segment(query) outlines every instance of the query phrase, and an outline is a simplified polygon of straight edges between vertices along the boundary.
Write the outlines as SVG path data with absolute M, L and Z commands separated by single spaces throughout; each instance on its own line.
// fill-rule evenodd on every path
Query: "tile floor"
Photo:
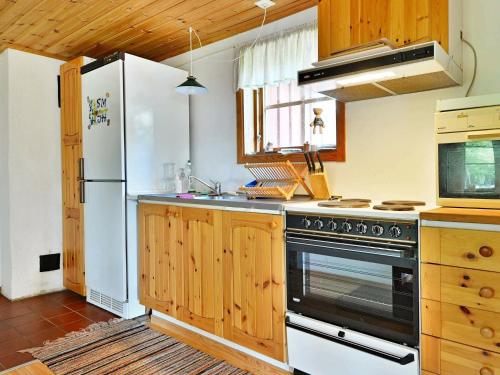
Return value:
M 33 360 L 32 355 L 16 352 L 19 350 L 39 346 L 46 340 L 52 340 L 63 336 L 68 332 L 79 330 L 86 327 L 94 322 L 106 321 L 117 316 L 95 306 L 87 304 L 84 298 L 70 291 L 63 291 L 12 302 L 0 295 L 0 371 Z

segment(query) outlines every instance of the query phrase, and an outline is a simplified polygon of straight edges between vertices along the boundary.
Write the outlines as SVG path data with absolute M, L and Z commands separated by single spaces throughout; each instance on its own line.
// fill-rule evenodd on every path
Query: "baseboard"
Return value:
M 210 333 L 199 333 L 194 331 L 194 329 L 184 327 L 182 322 L 175 322 L 175 319 L 168 317 L 168 319 L 159 316 L 156 311 L 151 317 L 151 328 L 155 329 L 208 354 L 214 357 L 225 361 L 232 365 L 250 372 L 257 375 L 280 375 L 291 374 L 291 372 L 278 367 L 249 354 L 228 346 L 220 342 L 218 342 L 224 339 L 215 340 L 209 337 Z M 274 361 L 282 365 L 280 367 L 288 367 L 285 363 Z
M 19 301 L 30 298 L 44 295 L 54 293 L 63 291 L 67 290 L 66 288 L 62 287 L 61 288 L 57 288 L 44 290 L 39 292 L 11 299 L 7 296 L 2 294 L 5 298 L 8 298 L 11 302 Z

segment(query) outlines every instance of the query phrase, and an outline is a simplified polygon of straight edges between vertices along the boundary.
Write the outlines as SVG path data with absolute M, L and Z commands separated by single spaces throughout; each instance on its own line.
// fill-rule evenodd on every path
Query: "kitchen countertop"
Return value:
M 244 196 L 240 195 L 227 195 L 216 199 L 205 196 L 200 196 L 190 199 L 180 198 L 175 194 L 167 194 L 156 193 L 152 194 L 138 194 L 137 201 L 142 202 L 183 206 L 223 210 L 249 212 L 277 214 L 282 214 L 286 211 L 291 212 L 314 214 L 349 216 L 374 217 L 379 218 L 407 220 L 417 220 L 423 211 L 427 212 L 435 212 L 429 206 L 415 207 L 415 211 L 381 211 L 370 208 L 338 208 L 318 207 L 318 200 L 312 200 L 307 196 L 295 196 L 289 201 L 274 199 L 248 199 Z M 498 223 L 500 223 L 500 212 L 498 215 Z
M 421 212 L 421 220 L 454 222 L 474 223 L 487 224 L 500 224 L 500 210 L 496 209 L 479 209 L 440 207 L 432 210 Z
M 215 199 L 203 198 L 203 197 L 188 199 L 179 198 L 174 194 L 144 194 L 138 196 L 138 202 L 145 202 L 176 205 L 211 208 L 215 209 L 250 212 L 270 213 L 275 214 L 283 212 L 285 206 L 288 202 L 283 200 L 275 199 L 248 199 L 242 195 L 232 196 L 224 196 L 223 198 Z M 311 200 L 307 197 L 294 197 L 291 202 L 306 201 Z

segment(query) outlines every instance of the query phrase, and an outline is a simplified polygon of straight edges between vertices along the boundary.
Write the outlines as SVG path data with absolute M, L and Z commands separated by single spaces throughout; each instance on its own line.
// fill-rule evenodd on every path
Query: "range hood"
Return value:
M 462 81 L 462 69 L 444 50 L 437 42 L 428 42 L 411 46 L 381 51 L 377 50 L 368 51 L 364 56 L 354 55 L 343 56 L 318 63 L 318 67 L 298 72 L 298 85 L 309 85 L 312 90 L 343 102 L 355 101 L 397 95 L 461 85 Z

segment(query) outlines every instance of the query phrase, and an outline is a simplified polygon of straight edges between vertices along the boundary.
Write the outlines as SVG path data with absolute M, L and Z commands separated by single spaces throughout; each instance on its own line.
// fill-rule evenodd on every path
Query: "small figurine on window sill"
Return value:
M 324 121 L 322 120 L 320 116 L 323 110 L 320 108 L 313 108 L 313 113 L 314 111 L 315 116 L 314 120 L 310 123 L 310 127 L 314 128 L 313 129 L 313 134 L 316 134 L 317 128 L 319 128 L 319 134 L 322 134 L 325 127 Z

